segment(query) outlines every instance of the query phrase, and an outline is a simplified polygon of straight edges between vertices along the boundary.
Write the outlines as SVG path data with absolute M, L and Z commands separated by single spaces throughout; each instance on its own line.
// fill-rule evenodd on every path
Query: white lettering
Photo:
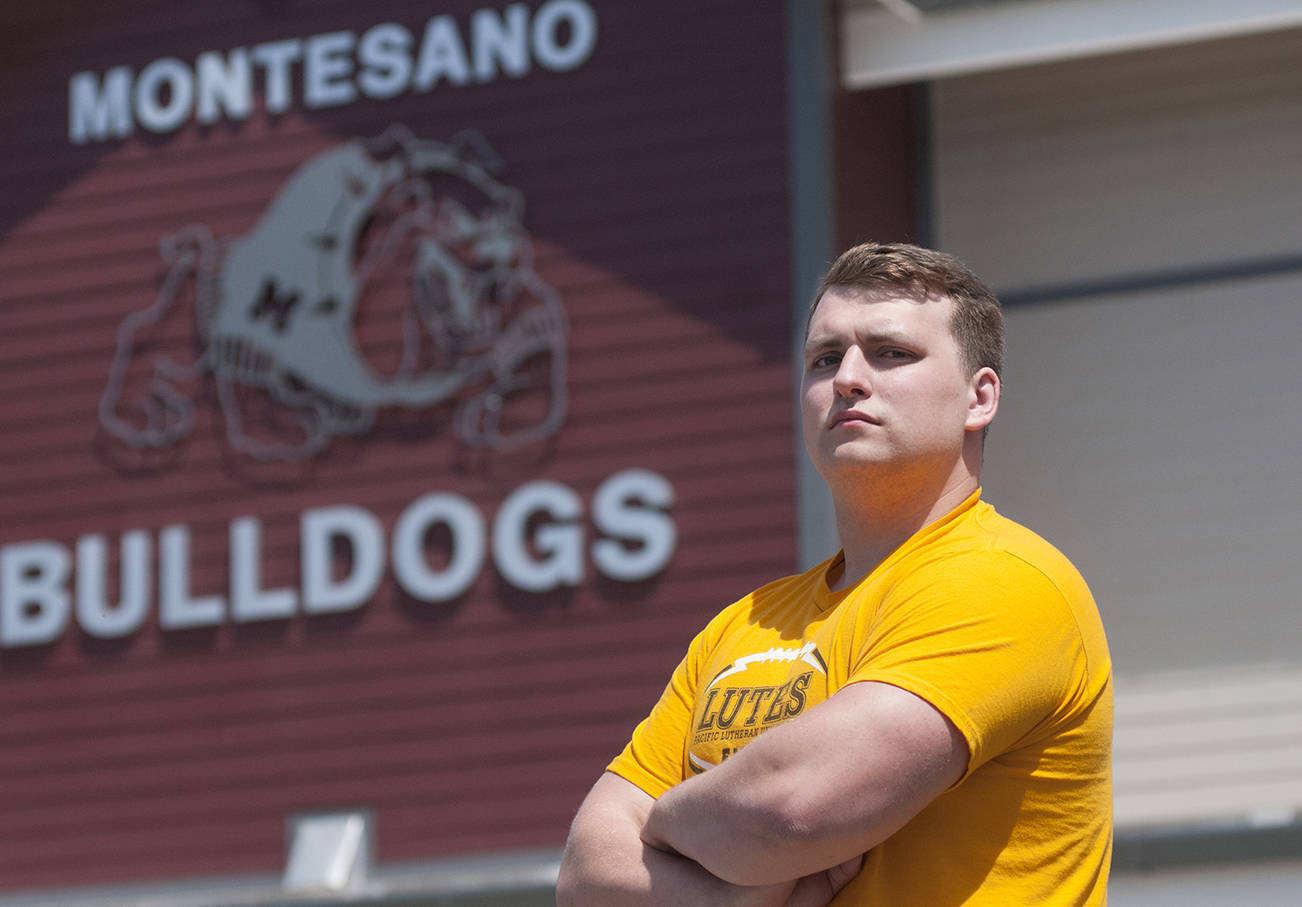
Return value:
M 581 0 L 551 0 L 538 9 L 533 22 L 532 43 L 534 56 L 542 66 L 554 71 L 567 71 L 576 68 L 590 57 L 597 41 L 597 21 L 595 13 L 589 5 Z M 568 26 L 568 42 L 561 43 L 560 30 L 562 25 Z
M 232 119 L 241 120 L 248 118 L 252 108 L 252 70 L 248 52 L 242 48 L 237 48 L 225 59 L 218 53 L 213 52 L 203 53 L 197 58 L 196 67 L 198 90 L 195 117 L 200 124 L 209 124 L 215 122 L 223 112 Z
M 135 83 L 134 98 L 136 117 L 140 125 L 153 132 L 162 133 L 177 129 L 192 111 L 194 98 L 194 79 L 190 70 L 182 61 L 172 58 L 163 58 L 152 63 L 143 70 Z M 166 99 L 162 96 L 166 88 Z
M 471 500 L 453 492 L 434 492 L 415 499 L 398 515 L 389 540 L 379 519 L 366 508 L 344 505 L 311 509 L 300 514 L 299 587 L 263 588 L 263 528 L 259 517 L 241 516 L 228 524 L 227 594 L 193 595 L 191 528 L 181 524 L 159 530 L 157 586 L 152 570 L 153 542 L 149 530 L 130 530 L 120 537 L 120 590 L 116 605 L 110 599 L 110 540 L 104 534 L 87 534 L 76 539 L 75 562 L 66 546 L 49 540 L 0 547 L 0 647 L 38 645 L 56 640 L 73 618 L 87 635 L 102 639 L 118 639 L 141 631 L 156 600 L 159 626 L 164 632 L 237 623 L 352 611 L 364 606 L 378 591 L 388 562 L 399 588 L 418 601 L 444 603 L 467 594 L 482 573 L 490 551 L 499 577 L 518 589 L 536 594 L 582 583 L 585 569 L 584 500 L 572 488 L 554 481 L 538 480 L 521 485 L 503 499 L 489 531 L 485 516 Z M 597 572 L 616 581 L 640 582 L 666 567 L 674 551 L 678 534 L 668 510 L 674 503 L 674 490 L 662 476 L 642 468 L 617 471 L 597 486 L 590 505 L 597 535 L 586 549 Z M 75 564 L 75 600 L 67 588 Z
M 524 591 L 545 592 L 562 585 L 576 586 L 582 581 L 582 528 L 574 522 L 582 512 L 582 502 L 570 488 L 552 481 L 540 480 L 525 484 L 510 494 L 502 504 L 494 521 L 492 543 L 495 566 L 508 582 Z M 544 557 L 535 559 L 526 538 L 531 518 L 542 513 L 562 522 L 538 527 L 533 539 L 533 547 Z
M 218 625 L 222 622 L 225 610 L 225 598 L 216 594 L 194 598 L 190 597 L 190 530 L 184 526 L 169 526 L 160 531 L 160 598 L 159 621 L 163 630 L 184 629 Z
M 676 546 L 676 531 L 674 523 L 663 511 L 673 504 L 673 490 L 667 480 L 652 471 L 630 468 L 610 476 L 599 486 L 594 495 L 592 510 L 594 523 L 601 532 L 610 537 L 593 542 L 591 555 L 599 571 L 611 579 L 629 582 L 647 579 L 665 567 Z M 615 539 L 637 543 L 640 547 L 631 549 Z
M 231 611 L 233 619 L 240 622 L 287 618 L 294 614 L 298 597 L 293 589 L 262 590 L 260 586 L 261 525 L 257 517 L 244 517 L 233 521 L 230 528 L 231 562 L 230 586 L 231 590 Z
M 363 93 L 372 98 L 381 99 L 391 98 L 405 90 L 411 77 L 412 67 L 411 53 L 412 37 L 406 28 L 398 24 L 388 23 L 373 27 L 364 34 L 358 46 L 358 58 L 362 68 L 358 76 L 358 85 Z
M 457 494 L 437 493 L 420 497 L 403 512 L 394 530 L 392 545 L 392 563 L 398 583 L 412 597 L 425 602 L 445 602 L 464 594 L 481 570 L 485 553 L 485 530 L 483 517 L 470 501 Z M 447 526 L 451 533 L 451 555 L 446 566 L 438 571 L 431 569 L 424 553 L 429 530 L 441 524 Z
M 496 75 L 499 67 L 510 76 L 518 77 L 527 73 L 530 65 L 528 37 L 528 7 L 523 3 L 516 3 L 507 8 L 502 16 L 490 9 L 482 9 L 475 12 L 472 18 L 473 61 L 476 78 L 482 82 L 491 81 Z
M 76 612 L 78 625 L 90 636 L 106 639 L 119 638 L 137 632 L 143 625 L 150 602 L 151 587 L 150 572 L 150 534 L 142 529 L 126 532 L 121 541 L 120 600 L 115 608 L 107 600 L 107 539 L 102 535 L 86 535 L 78 539 L 76 547 Z
M 298 38 L 280 41 L 261 44 L 252 49 L 252 58 L 264 67 L 264 99 L 267 112 L 272 115 L 279 115 L 288 109 L 292 101 L 292 94 L 290 86 L 290 66 L 302 57 L 302 43 Z
M 69 81 L 69 139 L 76 144 L 115 138 L 126 138 L 133 130 L 130 102 L 132 71 L 126 66 L 118 66 L 106 72 L 101 86 L 94 73 L 84 72 L 74 75 Z
M 412 88 L 418 91 L 429 91 L 442 78 L 446 77 L 451 84 L 462 85 L 469 81 L 469 67 L 464 46 L 454 21 L 450 16 L 445 15 L 429 19 L 422 41 Z
M 304 102 L 308 108 L 314 108 L 343 105 L 352 102 L 356 96 L 356 88 L 349 79 L 353 70 L 353 62 L 350 55 L 355 43 L 355 36 L 352 32 L 342 31 L 317 36 L 307 39 L 304 68 Z
M 36 645 L 53 642 L 67 625 L 70 608 L 67 581 L 71 566 L 69 553 L 63 545 L 48 541 L 36 541 L 5 546 L 0 554 L 0 643 L 9 647 Z
M 352 610 L 361 606 L 374 594 L 382 578 L 384 559 L 383 529 L 374 515 L 360 507 L 338 506 L 304 511 L 301 521 L 302 594 L 304 609 L 307 613 L 330 613 Z M 333 553 L 336 540 L 349 546 L 351 557 L 351 570 L 341 579 L 334 579 Z
M 199 53 L 192 66 L 169 56 L 148 63 L 136 78 L 134 68 L 125 65 L 109 68 L 101 78 L 93 71 L 71 75 L 68 87 L 68 135 L 74 144 L 128 137 L 138 125 L 157 134 L 177 130 L 191 116 L 203 126 L 224 118 L 239 121 L 251 116 L 259 88 L 267 116 L 283 115 L 295 101 L 294 64 L 300 63 L 302 104 L 309 109 L 346 105 L 363 97 L 386 100 L 407 91 L 428 92 L 444 81 L 452 86 L 489 82 L 502 76 L 521 78 L 536 65 L 556 73 L 575 69 L 592 57 L 598 38 L 598 19 L 588 0 L 546 0 L 532 13 L 529 3 L 515 2 L 501 9 L 483 8 L 471 12 L 466 34 L 451 15 L 436 15 L 426 22 L 417 50 L 411 29 L 393 22 L 372 26 L 358 39 L 352 30 L 262 43 L 252 47 Z

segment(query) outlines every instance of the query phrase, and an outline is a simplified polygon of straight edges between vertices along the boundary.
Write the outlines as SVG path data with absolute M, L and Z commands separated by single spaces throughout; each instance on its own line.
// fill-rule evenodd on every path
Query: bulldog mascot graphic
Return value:
M 289 177 L 248 234 L 218 241 L 205 226 L 188 226 L 160 244 L 168 271 L 155 303 L 124 318 L 100 409 L 100 422 L 108 433 L 135 449 L 167 448 L 190 436 L 195 424 L 195 385 L 211 377 L 230 447 L 257 460 L 302 460 L 320 453 L 335 436 L 364 434 L 384 407 L 419 411 L 446 404 L 455 436 L 467 446 L 503 449 L 536 442 L 555 434 L 565 417 L 567 321 L 557 293 L 534 273 L 531 241 L 523 226 L 523 197 L 492 175 L 501 164 L 481 136 L 465 133 L 446 143 L 419 139 L 397 125 L 376 139 L 348 141 L 305 162 Z M 387 369 L 378 368 L 359 340 L 359 308 L 384 295 L 402 300 L 387 323 L 392 354 Z M 155 338 L 191 287 L 195 314 L 186 358 Z M 261 400 L 260 419 L 248 418 L 251 398 Z M 264 417 L 269 404 L 279 418 Z

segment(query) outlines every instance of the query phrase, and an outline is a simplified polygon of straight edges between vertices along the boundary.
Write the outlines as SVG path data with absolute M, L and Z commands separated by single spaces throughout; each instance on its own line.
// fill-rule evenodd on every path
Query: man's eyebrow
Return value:
M 897 343 L 906 344 L 912 342 L 912 336 L 906 329 L 889 326 L 864 332 L 855 332 L 855 342 L 870 343 Z M 829 345 L 835 346 L 844 343 L 844 339 L 840 333 L 824 332 L 810 335 L 806 338 L 805 345 L 806 350 Z
M 893 326 L 888 326 L 883 328 L 871 330 L 861 335 L 862 339 L 872 342 L 907 342 L 911 336 L 908 330 Z
M 821 350 L 842 347 L 844 343 L 840 335 L 827 332 L 808 336 L 802 349 L 806 355 Z

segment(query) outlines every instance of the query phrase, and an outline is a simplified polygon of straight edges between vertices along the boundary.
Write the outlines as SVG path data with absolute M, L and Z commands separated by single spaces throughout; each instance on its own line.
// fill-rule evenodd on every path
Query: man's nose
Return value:
M 833 385 L 835 392 L 841 396 L 868 396 L 872 393 L 868 364 L 862 352 L 856 347 L 850 347 L 844 354 L 835 373 Z

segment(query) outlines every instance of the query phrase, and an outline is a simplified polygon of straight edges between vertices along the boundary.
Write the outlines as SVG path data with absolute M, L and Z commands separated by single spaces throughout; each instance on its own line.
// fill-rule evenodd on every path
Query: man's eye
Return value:
M 811 368 L 822 368 L 833 367 L 839 363 L 841 357 L 837 354 L 828 353 L 818 356 L 811 361 Z
M 903 361 L 915 358 L 914 354 L 906 350 L 893 348 L 883 350 L 880 354 L 884 359 Z

